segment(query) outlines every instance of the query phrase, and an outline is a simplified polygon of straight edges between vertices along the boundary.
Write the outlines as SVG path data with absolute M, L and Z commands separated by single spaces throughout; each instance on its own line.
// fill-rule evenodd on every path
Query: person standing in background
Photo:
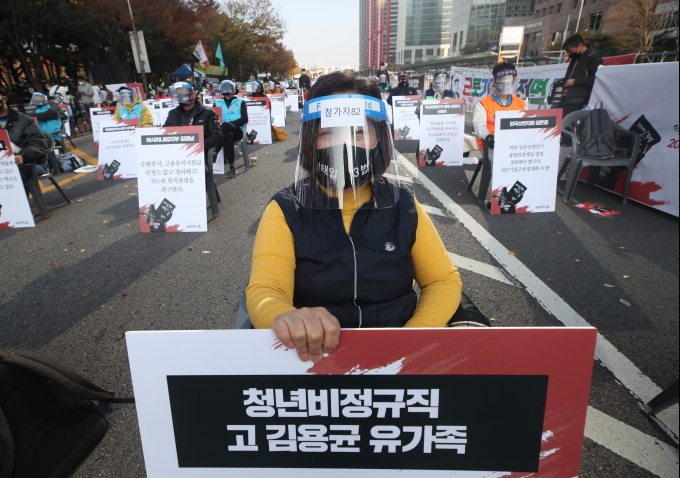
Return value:
M 586 46 L 583 38 L 578 34 L 574 34 L 567 38 L 563 43 L 562 48 L 570 58 L 570 62 L 565 77 L 566 83 L 563 85 L 566 90 L 565 99 L 563 105 L 563 117 L 566 117 L 569 113 L 583 109 L 588 104 L 593 87 L 597 70 L 604 63 L 600 54 Z

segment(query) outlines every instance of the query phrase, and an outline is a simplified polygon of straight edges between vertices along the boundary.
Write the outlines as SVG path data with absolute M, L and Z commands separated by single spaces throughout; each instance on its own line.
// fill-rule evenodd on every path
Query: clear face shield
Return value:
M 379 84 L 383 86 L 387 85 L 387 79 L 386 75 L 380 75 L 379 80 Z
M 221 83 L 220 88 L 219 90 L 221 95 L 228 96 L 233 96 L 236 92 L 236 88 L 233 82 L 229 81 L 230 80 L 226 80 Z
M 39 107 L 45 106 L 48 102 L 48 99 L 46 95 L 42 93 L 35 92 L 32 96 L 29 105 L 33 105 Z
M 119 98 L 120 98 L 119 102 L 123 105 L 129 105 L 133 103 L 134 101 L 134 94 L 131 90 L 123 90 L 119 91 Z
M 104 102 L 108 101 L 108 93 L 105 91 L 100 91 L 100 98 L 101 102 Z M 55 98 L 56 100 L 56 96 L 55 94 Z
M 295 180 L 297 197 L 302 207 L 317 209 L 337 209 L 360 207 L 375 209 L 393 207 L 399 199 L 399 177 L 391 134 L 384 103 L 376 98 L 354 94 L 328 96 L 306 101 L 303 112 Z
M 173 91 L 173 98 L 178 104 L 182 105 L 186 105 L 191 104 L 192 100 L 191 96 L 193 92 L 193 88 L 187 83 L 175 83 Z
M 504 70 L 498 73 L 494 81 L 494 86 L 497 93 L 503 95 L 512 94 L 516 80 L 516 70 Z
M 59 104 L 63 104 L 64 103 L 64 99 L 62 95 L 59 93 L 55 93 L 53 97 L 55 103 Z
M 432 86 L 434 91 L 438 93 L 441 93 L 447 89 L 448 85 L 448 77 L 446 74 L 442 74 L 437 76 L 433 79 Z

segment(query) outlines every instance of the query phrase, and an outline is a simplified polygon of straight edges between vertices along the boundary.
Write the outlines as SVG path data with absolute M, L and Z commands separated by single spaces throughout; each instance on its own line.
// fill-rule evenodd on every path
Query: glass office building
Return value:
M 467 34 L 467 44 L 469 48 L 479 48 L 486 50 L 494 45 L 498 45 L 500 36 L 506 15 L 506 0 L 472 0 L 471 5 L 469 28 Z M 471 51 L 468 53 L 474 53 L 477 51 Z
M 410 64 L 448 56 L 449 50 L 451 30 L 451 16 L 453 0 L 399 0 L 398 19 L 398 29 L 396 62 L 400 64 Z

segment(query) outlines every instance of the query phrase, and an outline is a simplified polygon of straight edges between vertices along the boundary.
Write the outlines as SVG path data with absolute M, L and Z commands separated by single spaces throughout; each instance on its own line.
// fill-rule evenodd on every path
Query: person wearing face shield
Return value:
M 390 91 L 390 95 L 387 100 L 387 102 L 391 107 L 392 103 L 392 96 L 409 96 L 418 95 L 417 89 L 409 86 L 409 76 L 403 71 L 398 73 L 398 86 L 391 89 Z
M 60 145 L 62 138 L 62 122 L 61 115 L 63 112 L 59 107 L 50 103 L 46 95 L 39 92 L 33 93 L 29 106 L 37 106 L 34 115 L 41 130 L 45 133 L 51 135 L 56 142 Z
M 380 90 L 381 93 L 387 93 L 391 90 L 388 84 L 388 80 L 386 75 L 381 75 L 378 80 L 378 86 Z
M 123 86 L 116 91 L 119 93 L 118 107 L 113 117 L 114 120 L 139 118 L 140 122 L 140 127 L 153 127 L 153 117 L 148 107 L 141 102 L 141 100 L 135 98 L 134 92 L 128 86 Z
M 224 150 L 225 159 L 229 164 L 229 170 L 226 177 L 234 178 L 236 174 L 236 170 L 234 166 L 235 155 L 234 148 L 235 142 L 243 139 L 243 126 L 248 123 L 248 116 L 246 104 L 244 100 L 235 96 L 237 92 L 235 83 L 230 80 L 225 80 L 221 83 L 219 91 L 224 99 L 216 99 L 214 106 L 221 108 L 221 129 L 223 138 L 223 142 L 221 146 Z
M 203 126 L 204 149 L 206 156 L 210 148 L 218 148 L 222 146 L 223 142 L 223 137 L 219 119 L 213 108 L 205 108 L 197 98 L 197 94 L 193 87 L 189 82 L 176 82 L 173 86 L 173 100 L 179 105 L 169 112 L 164 127 L 197 126 Z M 214 159 L 206 157 L 206 161 L 211 161 Z
M 582 37 L 578 34 L 574 34 L 567 38 L 562 45 L 562 49 L 569 55 L 570 61 L 565 77 L 566 83 L 563 85 L 566 90 L 565 99 L 563 103 L 563 117 L 572 112 L 581 110 L 588 104 L 593 87 L 597 70 L 604 63 L 600 54 L 586 46 Z
M 489 149 L 489 158 L 493 159 L 494 138 L 495 126 L 494 119 L 496 111 L 519 110 L 523 110 L 527 107 L 525 101 L 517 96 L 512 94 L 516 85 L 517 72 L 514 64 L 503 62 L 494 66 L 492 71 L 494 82 L 494 91 L 479 101 L 474 110 L 473 115 L 473 126 L 479 150 L 483 150 L 484 141 Z
M 275 194 L 261 219 L 255 241 L 250 281 L 246 294 L 249 315 L 255 328 L 271 328 L 285 347 L 296 348 L 301 360 L 317 362 L 338 345 L 341 328 L 374 327 L 443 327 L 460 306 L 462 285 L 458 274 L 431 220 L 416 199 L 410 187 L 400 182 L 392 138 L 384 104 L 375 82 L 342 72 L 334 72 L 319 79 L 311 89 L 303 110 L 294 184 Z M 419 302 L 413 290 L 414 278 L 423 290 Z
M 449 75 L 443 71 L 437 71 L 434 75 L 430 88 L 425 91 L 422 96 L 425 99 L 430 99 L 453 98 L 454 96 L 453 91 L 449 89 Z

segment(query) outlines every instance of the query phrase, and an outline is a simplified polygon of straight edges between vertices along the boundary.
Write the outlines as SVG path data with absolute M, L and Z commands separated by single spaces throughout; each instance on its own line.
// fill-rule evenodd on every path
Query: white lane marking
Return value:
M 652 473 L 663 478 L 677 478 L 680 472 L 678 457 L 678 450 L 673 447 L 645 434 L 634 428 L 589 406 L 585 428 L 585 436 Z
M 413 182 L 413 178 L 405 176 L 401 176 L 397 177 L 398 176 L 388 173 L 384 173 L 383 176 L 388 178 L 389 179 L 395 180 L 399 179 L 400 182 L 411 183 Z
M 415 166 L 410 163 L 401 153 L 397 152 L 399 163 L 428 189 L 432 195 L 444 205 L 491 255 L 500 263 L 506 264 L 505 270 L 524 285 L 528 293 L 538 300 L 542 307 L 566 326 L 573 327 L 591 326 L 560 297 L 548 287 L 515 256 L 509 254 L 509 250 L 505 247 L 460 206 L 449 197 Z M 648 402 L 663 390 L 641 372 L 637 366 L 620 352 L 598 332 L 595 356 L 617 377 L 622 384 L 643 402 Z M 677 443 L 678 431 L 678 404 L 660 413 L 656 417 L 666 428 L 671 430 L 671 435 Z
M 448 215 L 442 210 L 441 209 L 421 204 L 421 206 L 425 212 L 426 211 L 428 214 L 432 214 L 441 216 L 446 217 L 451 217 Z
M 499 268 L 479 261 L 474 260 L 449 252 L 449 254 L 455 266 L 490 278 L 507 284 L 515 287 L 515 284 L 507 278 Z

